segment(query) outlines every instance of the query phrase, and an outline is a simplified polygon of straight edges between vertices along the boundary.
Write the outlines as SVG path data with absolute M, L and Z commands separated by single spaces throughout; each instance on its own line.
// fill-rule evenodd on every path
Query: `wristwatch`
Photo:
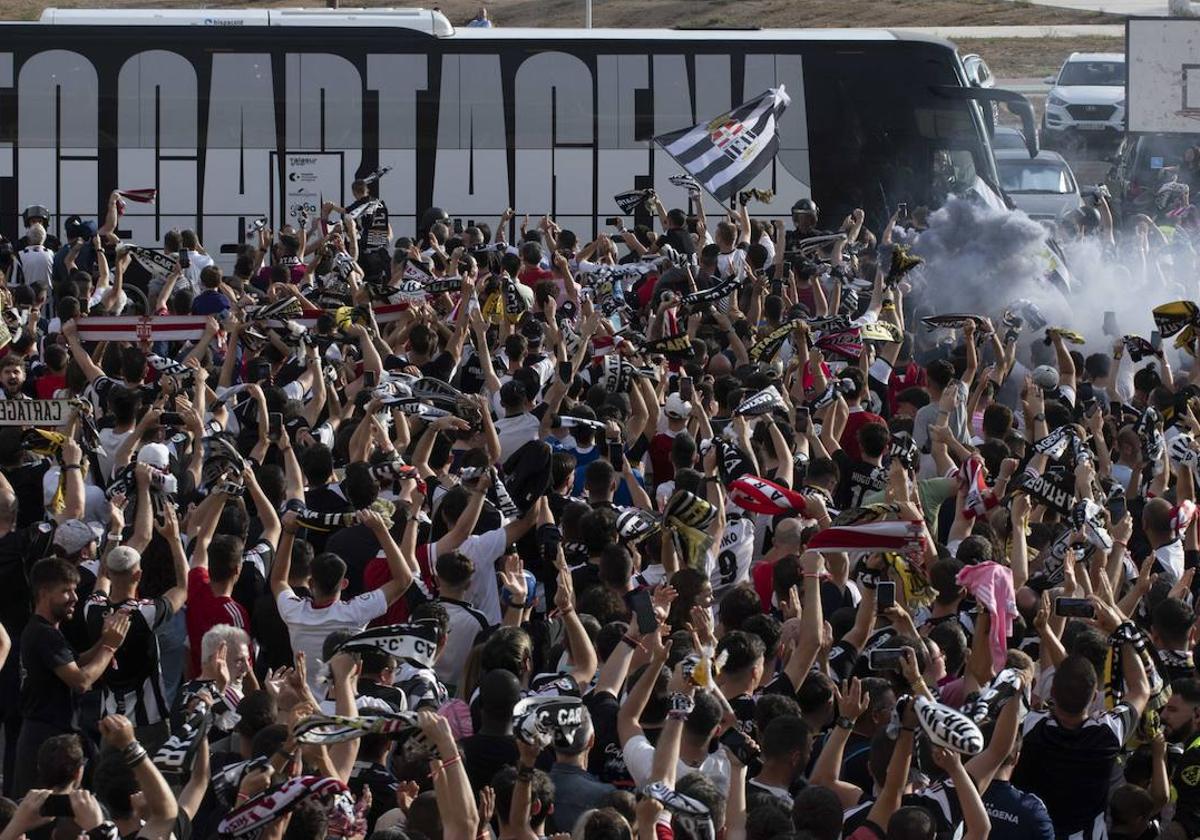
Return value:
M 1034 421 L 1045 421 L 1046 417 L 1045 413 L 1040 412 L 1034 415 Z
M 839 715 L 835 721 L 835 726 L 849 731 L 853 729 L 855 725 L 855 721 L 848 717 Z

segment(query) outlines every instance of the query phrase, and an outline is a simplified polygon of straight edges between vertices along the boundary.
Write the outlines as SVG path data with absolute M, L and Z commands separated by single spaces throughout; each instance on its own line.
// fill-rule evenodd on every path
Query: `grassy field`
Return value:
M 1037 78 L 1056 72 L 1067 55 L 1073 51 L 1090 52 L 1124 52 L 1124 38 L 1083 37 L 1079 38 L 1023 38 L 1001 39 L 961 39 L 955 40 L 962 53 L 978 53 L 987 61 L 994 74 L 1000 79 Z
M 864 3 L 807 0 L 593 0 L 593 25 L 600 27 L 652 27 L 671 26 L 728 27 L 825 27 L 1094 24 L 1119 23 L 1120 19 L 1106 14 L 1049 8 L 1012 0 L 876 0 Z M 502 26 L 583 26 L 584 0 L 503 0 L 486 4 L 494 21 Z M 248 4 L 170 0 L 105 0 L 58 0 L 59 7 L 193 7 L 205 5 L 211 8 L 250 6 L 257 8 L 279 6 L 318 5 L 297 0 Z M 0 0 L 0 19 L 35 19 L 47 3 L 34 0 Z M 480 4 L 479 0 L 433 0 L 454 23 L 460 24 L 473 17 Z M 377 6 L 404 5 L 403 0 L 348 0 L 343 6 Z

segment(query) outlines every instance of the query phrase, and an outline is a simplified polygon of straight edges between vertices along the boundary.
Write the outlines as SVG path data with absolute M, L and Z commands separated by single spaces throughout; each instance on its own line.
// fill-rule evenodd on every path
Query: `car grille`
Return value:
M 1067 111 L 1072 118 L 1080 120 L 1106 120 L 1110 118 L 1115 111 L 1115 106 L 1107 105 L 1072 105 L 1067 107 Z

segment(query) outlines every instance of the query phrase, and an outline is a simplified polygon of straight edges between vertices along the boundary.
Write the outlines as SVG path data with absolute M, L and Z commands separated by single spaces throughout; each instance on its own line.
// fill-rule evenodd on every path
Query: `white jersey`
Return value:
M 34 283 L 41 283 L 44 287 L 49 288 L 53 267 L 54 253 L 42 245 L 29 245 L 17 253 L 14 259 L 16 270 L 8 285 L 30 285 Z
M 750 567 L 754 556 L 755 534 L 756 530 L 754 519 L 750 516 L 730 516 L 720 540 L 709 552 L 715 552 L 715 563 L 710 564 L 710 579 L 714 600 L 719 600 L 724 593 L 735 586 L 748 580 Z

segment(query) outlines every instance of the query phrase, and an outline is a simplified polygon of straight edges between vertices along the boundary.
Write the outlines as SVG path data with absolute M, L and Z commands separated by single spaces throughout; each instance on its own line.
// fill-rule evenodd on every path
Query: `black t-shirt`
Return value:
M 1028 715 L 1023 724 L 1024 736 L 1021 754 L 1012 779 L 1014 785 L 1040 797 L 1046 806 L 1060 836 L 1090 829 L 1096 819 L 1105 813 L 1114 764 L 1129 733 L 1136 722 L 1133 709 L 1125 703 L 1118 703 L 1113 709 L 1075 728 L 1063 727 L 1052 714 L 1035 712 Z
M 431 360 L 419 366 L 421 371 L 424 376 L 436 378 L 445 381 L 449 380 L 454 371 L 456 359 L 447 351 L 441 351 Z
M 54 669 L 75 661 L 75 653 L 60 630 L 52 625 L 39 615 L 33 614 L 22 635 L 20 650 L 21 674 L 21 710 L 24 718 L 53 726 L 65 732 L 77 729 L 77 704 L 73 690 L 57 676 Z
M 3 473 L 11 484 L 18 503 L 17 528 L 25 528 L 43 519 L 46 509 L 43 492 L 43 478 L 50 466 L 50 462 L 44 459 L 39 462 L 12 467 L 4 468 Z
M 633 789 L 634 782 L 626 766 L 618 732 L 617 717 L 620 705 L 616 697 L 607 691 L 594 691 L 585 696 L 583 702 L 590 714 L 593 723 L 595 738 L 588 760 L 588 771 L 601 781 L 623 789 Z
M 841 478 L 834 496 L 835 507 L 842 510 L 861 507 L 863 499 L 867 494 L 884 490 L 887 482 L 887 471 L 875 465 L 851 459 L 844 451 L 839 449 L 833 453 L 833 459 L 839 467 Z
M 669 229 L 659 236 L 656 242 L 656 247 L 660 248 L 665 245 L 668 245 L 681 254 L 691 255 L 695 253 L 694 243 L 690 234 L 686 231 L 680 228 Z
M 332 534 L 326 543 L 325 550 L 336 554 L 346 563 L 347 569 L 346 575 L 347 585 L 344 595 L 347 599 L 356 597 L 364 591 L 363 573 L 368 563 L 379 554 L 381 547 L 373 532 L 364 525 L 358 524 Z M 398 543 L 401 537 L 393 531 L 393 537 Z
M 338 513 L 351 511 L 353 507 L 343 495 L 336 489 L 338 485 L 334 484 L 315 487 L 308 489 L 305 495 L 305 505 L 312 511 L 323 513 Z M 303 533 L 307 541 L 312 547 L 315 555 L 323 552 L 329 538 L 334 532 L 305 529 Z
M 512 736 L 504 736 L 485 734 L 475 734 L 461 741 L 460 746 L 463 759 L 463 765 L 473 790 L 480 790 L 484 786 L 490 785 L 496 773 L 507 766 L 516 764 L 519 756 L 515 740 Z

